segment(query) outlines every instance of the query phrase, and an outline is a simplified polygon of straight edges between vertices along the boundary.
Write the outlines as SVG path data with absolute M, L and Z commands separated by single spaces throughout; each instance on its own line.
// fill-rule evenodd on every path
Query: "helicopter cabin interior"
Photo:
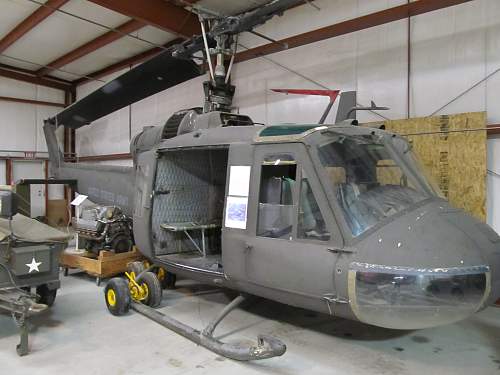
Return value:
M 167 150 L 161 153 L 158 160 L 154 192 L 152 220 L 152 236 L 155 254 L 158 259 L 206 271 L 222 273 L 221 232 L 228 174 L 228 161 L 229 149 L 225 146 L 212 146 L 200 148 Z M 296 159 L 289 153 L 278 153 L 266 157 L 258 162 L 261 170 L 258 199 L 258 209 L 256 235 L 261 237 L 286 239 L 290 237 L 295 222 L 298 178 L 302 180 L 300 192 L 300 204 L 297 235 L 302 238 L 326 241 L 330 238 L 318 205 L 304 172 L 298 173 Z M 228 220 L 246 222 L 246 203 L 243 212 L 240 206 L 228 203 Z
M 213 146 L 206 148 L 168 150 L 159 155 L 154 190 L 153 211 L 152 215 L 153 241 L 156 256 L 160 259 L 214 272 L 222 272 L 221 257 L 221 231 L 224 203 L 228 154 L 228 148 L 224 146 Z

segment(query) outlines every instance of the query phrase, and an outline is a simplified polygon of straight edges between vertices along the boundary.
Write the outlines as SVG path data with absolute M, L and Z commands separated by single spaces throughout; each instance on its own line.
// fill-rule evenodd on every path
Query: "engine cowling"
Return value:
M 198 107 L 194 108 L 181 110 L 173 114 L 163 125 L 157 126 L 147 126 L 131 140 L 130 151 L 135 162 L 137 154 L 151 149 L 163 140 L 177 136 L 179 126 L 186 115 L 190 113 L 202 114 L 202 108 Z
M 161 126 L 152 126 L 144 127 L 142 131 L 134 137 L 131 143 L 131 153 L 135 161 L 138 154 L 142 152 L 150 150 L 164 140 L 180 135 L 194 131 L 219 127 L 238 126 L 253 126 L 254 123 L 250 117 L 244 115 L 215 111 L 204 113 L 201 107 L 182 110 L 175 113 Z

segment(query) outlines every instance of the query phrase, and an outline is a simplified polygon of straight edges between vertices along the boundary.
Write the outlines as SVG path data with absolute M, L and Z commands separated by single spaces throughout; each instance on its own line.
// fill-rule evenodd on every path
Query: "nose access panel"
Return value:
M 419 268 L 377 265 L 373 264 L 353 262 L 350 267 L 348 284 L 349 288 L 349 297 L 352 309 L 359 320 L 372 325 L 395 329 L 421 329 L 455 322 L 466 318 L 479 310 L 488 298 L 490 291 L 490 271 L 488 266 L 437 268 Z

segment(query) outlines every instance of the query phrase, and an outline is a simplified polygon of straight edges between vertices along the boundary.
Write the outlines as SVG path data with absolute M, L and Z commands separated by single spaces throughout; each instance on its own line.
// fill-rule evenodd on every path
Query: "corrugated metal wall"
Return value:
M 51 116 L 58 112 L 61 108 L 29 104 L 8 102 L 0 101 L 0 150 L 39 151 L 45 151 L 47 150 L 43 133 L 43 119 Z M 62 91 L 6 78 L 0 77 L 0 96 L 64 103 L 64 95 Z
M 0 157 L 24 157 L 26 151 L 33 151 L 40 152 L 35 156 L 42 157 L 48 156 L 45 152 L 47 149 L 43 133 L 43 120 L 58 112 L 61 108 L 29 104 L 0 101 Z M 0 77 L 0 96 L 12 97 L 62 103 L 64 99 L 64 93 L 58 90 Z M 20 178 L 45 178 L 44 161 L 30 162 L 36 170 L 36 177 L 25 168 L 27 164 L 20 161 L 12 162 L 11 178 L 13 182 Z M 37 185 L 32 188 L 32 209 L 35 216 L 43 215 L 45 211 L 45 186 Z M 49 199 L 59 199 L 63 197 L 63 189 L 58 186 L 49 186 Z M 6 160 L 0 160 L 0 185 L 7 183 L 6 172 Z

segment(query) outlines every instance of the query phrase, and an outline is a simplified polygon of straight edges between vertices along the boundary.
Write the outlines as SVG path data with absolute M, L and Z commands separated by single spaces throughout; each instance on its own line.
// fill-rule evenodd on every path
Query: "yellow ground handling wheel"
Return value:
M 162 288 L 159 280 L 155 273 L 148 271 L 142 272 L 138 275 L 133 272 L 126 272 L 125 274 L 129 281 L 128 285 L 129 287 L 131 298 L 135 301 L 143 303 L 151 307 L 156 307 L 160 305 L 162 297 Z
M 134 272 L 136 277 L 142 272 L 147 269 L 149 269 L 155 273 L 160 282 L 162 289 L 175 289 L 176 279 L 176 275 L 168 271 L 164 268 L 160 266 L 151 267 L 151 264 L 147 261 L 142 262 L 137 261 L 131 262 L 128 266 L 129 272 Z
M 111 279 L 106 286 L 104 292 L 106 305 L 111 314 L 119 316 L 126 314 L 129 310 L 132 301 L 141 303 L 154 308 L 160 305 L 162 298 L 162 288 L 159 280 L 155 273 L 147 271 L 146 272 L 140 271 L 137 278 L 134 271 L 124 273 L 127 278 L 117 277 Z
M 104 291 L 105 295 L 105 299 L 106 305 L 110 313 L 114 315 L 118 316 L 126 314 L 129 310 L 131 302 L 131 298 L 127 281 L 120 277 L 115 277 L 110 280 L 107 284 Z

